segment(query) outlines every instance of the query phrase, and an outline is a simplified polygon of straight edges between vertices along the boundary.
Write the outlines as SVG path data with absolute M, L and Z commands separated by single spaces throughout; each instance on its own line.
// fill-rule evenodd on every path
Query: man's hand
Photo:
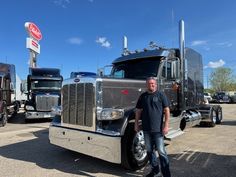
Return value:
M 169 129 L 169 125 L 170 111 L 169 107 L 165 107 L 164 109 L 165 117 L 164 127 L 162 131 L 164 136 L 165 135 L 167 134 Z
M 166 135 L 167 134 L 169 129 L 168 126 L 164 126 L 163 131 L 163 135 Z
M 139 123 L 135 123 L 135 124 L 134 128 L 135 132 L 139 132 L 140 130 L 140 128 Z

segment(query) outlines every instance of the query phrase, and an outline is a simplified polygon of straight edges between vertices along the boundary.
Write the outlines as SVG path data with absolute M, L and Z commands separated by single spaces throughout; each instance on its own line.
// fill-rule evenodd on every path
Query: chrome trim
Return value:
M 36 110 L 39 111 L 51 111 L 51 110 L 53 106 L 57 106 L 58 105 L 60 96 L 55 94 L 38 94 L 35 96 Z
M 113 136 L 119 136 L 122 134 L 119 132 L 109 130 L 105 130 L 100 128 L 97 128 L 96 132 L 99 133 L 106 135 Z
M 92 83 L 94 86 L 95 87 L 97 81 L 101 81 L 101 78 L 86 77 L 81 77 L 79 82 L 77 82 L 73 81 L 77 78 L 71 78 L 63 80 L 62 84 L 62 88 L 64 85 L 67 85 L 79 83 Z
M 25 119 L 37 119 L 48 118 L 52 118 L 56 115 L 51 112 L 38 112 L 32 111 L 28 111 L 26 112 L 25 113 Z
M 123 118 L 124 114 L 124 109 L 120 109 L 108 108 L 97 108 L 97 120 L 115 120 Z M 103 118 L 106 117 L 102 115 L 103 113 L 104 112 L 110 113 L 109 112 L 112 114 L 114 112 L 115 113 L 119 113 L 121 114 L 113 117 L 113 118 L 111 117 L 107 118 Z M 112 116 L 114 115 L 110 115 Z

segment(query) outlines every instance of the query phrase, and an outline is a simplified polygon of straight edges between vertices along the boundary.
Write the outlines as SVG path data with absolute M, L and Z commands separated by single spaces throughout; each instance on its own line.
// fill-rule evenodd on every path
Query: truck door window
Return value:
M 166 78 L 168 80 L 172 79 L 171 78 L 171 71 L 172 67 L 171 62 L 167 61 L 165 61 L 162 72 L 162 76 Z
M 166 60 L 164 63 L 164 65 L 162 71 L 162 76 L 168 80 L 173 80 L 177 78 L 178 78 L 179 74 L 177 73 L 179 72 L 178 67 L 179 63 L 178 60 Z

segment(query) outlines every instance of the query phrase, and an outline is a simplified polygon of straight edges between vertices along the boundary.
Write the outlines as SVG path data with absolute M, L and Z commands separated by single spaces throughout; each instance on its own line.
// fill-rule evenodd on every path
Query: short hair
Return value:
M 157 77 L 147 77 L 146 80 L 147 83 L 149 80 L 153 80 L 157 81 L 156 78 Z

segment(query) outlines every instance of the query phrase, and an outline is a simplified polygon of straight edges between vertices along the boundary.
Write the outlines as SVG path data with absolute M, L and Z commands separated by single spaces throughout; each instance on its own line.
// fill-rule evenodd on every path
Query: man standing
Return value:
M 156 154 L 154 150 L 158 152 L 160 161 L 161 171 L 164 177 L 169 177 L 171 176 L 169 168 L 169 162 L 167 154 L 165 150 L 164 141 L 164 135 L 168 133 L 170 112 L 169 107 L 169 103 L 165 95 L 161 92 L 157 90 L 157 82 L 155 78 L 149 77 L 146 81 L 147 91 L 140 96 L 137 103 L 136 107 L 135 120 L 135 130 L 137 133 L 140 129 L 139 124 L 140 117 L 142 121 L 142 127 L 144 134 L 145 144 L 149 161 L 152 166 L 152 171 L 146 177 L 150 177 L 154 176 L 159 173 L 159 165 L 157 159 Z M 165 121 L 163 123 L 163 113 L 165 117 Z

